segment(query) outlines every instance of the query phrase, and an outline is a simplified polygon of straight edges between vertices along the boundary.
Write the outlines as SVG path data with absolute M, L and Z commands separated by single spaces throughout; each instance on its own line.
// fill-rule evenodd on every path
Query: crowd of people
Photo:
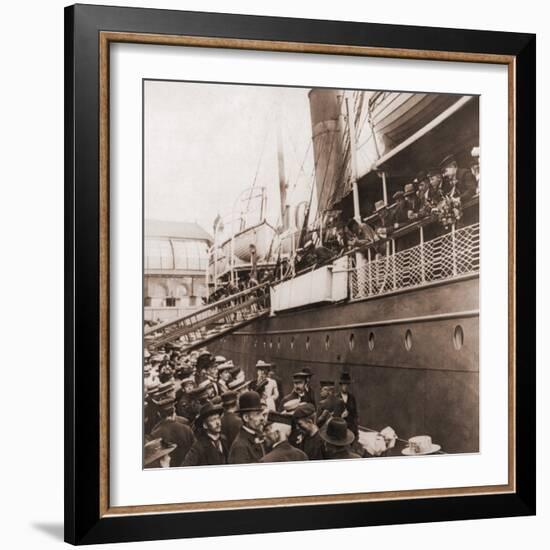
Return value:
M 183 354 L 177 344 L 169 344 L 151 353 L 145 351 L 144 384 L 144 431 L 145 435 L 144 466 L 148 468 L 352 458 L 378 455 L 395 444 L 396 435 L 390 427 L 382 431 L 375 448 L 364 447 L 359 440 L 359 413 L 355 397 L 351 391 L 352 380 L 348 372 L 342 371 L 338 380 L 320 380 L 318 396 L 314 391 L 312 383 L 313 373 L 307 368 L 294 372 L 292 388 L 287 394 L 275 364 L 259 360 L 256 365 L 256 378 L 247 380 L 242 368 L 222 356 L 214 356 L 206 348 Z
M 397 230 L 417 221 L 429 218 L 440 223 L 447 229 L 462 218 L 462 206 L 479 193 L 479 148 L 475 147 L 471 152 L 471 160 L 469 168 L 460 168 L 454 155 L 448 155 L 441 162 L 439 166 L 420 171 L 415 178 L 401 189 L 394 192 L 392 198 L 394 203 L 387 205 L 383 200 L 375 201 L 373 213 L 362 220 L 351 218 L 347 222 L 338 215 L 331 216 L 322 232 L 323 238 L 319 238 L 319 232 L 312 232 L 311 237 L 298 252 L 298 270 L 330 261 L 336 256 L 387 239 Z

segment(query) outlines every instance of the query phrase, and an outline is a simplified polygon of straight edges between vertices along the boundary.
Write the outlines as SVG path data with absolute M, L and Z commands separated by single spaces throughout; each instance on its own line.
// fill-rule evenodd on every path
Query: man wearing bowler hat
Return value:
M 324 442 L 326 458 L 333 459 L 341 459 L 362 458 L 350 450 L 350 446 L 355 438 L 354 434 L 349 430 L 344 419 L 338 417 L 334 417 L 327 422 L 320 430 L 320 436 Z
M 342 372 L 339 383 L 340 387 L 340 390 L 336 397 L 342 400 L 344 404 L 344 409 L 340 416 L 345 420 L 349 428 L 357 438 L 358 432 L 358 412 L 356 399 L 354 395 L 349 391 L 349 387 L 352 382 L 351 375 L 347 372 Z
M 259 394 L 253 391 L 246 391 L 239 396 L 239 404 L 237 412 L 241 417 L 243 424 L 231 447 L 229 454 L 228 463 L 233 464 L 238 464 L 257 463 L 265 454 L 263 431 L 265 424 L 265 416 L 264 409 Z
M 320 460 L 324 458 L 324 451 L 323 444 L 316 421 L 315 407 L 310 403 L 301 403 L 293 413 L 293 418 L 298 428 L 303 435 L 300 445 L 300 449 L 305 452 L 309 460 Z
M 225 464 L 227 461 L 228 450 L 226 440 L 222 433 L 222 429 L 221 420 L 224 410 L 222 406 L 211 403 L 207 403 L 202 406 L 196 423 L 200 426 L 200 434 L 195 442 L 189 450 L 182 465 L 187 466 L 214 465 Z
M 309 459 L 304 452 L 290 444 L 288 440 L 292 430 L 292 416 L 270 411 L 268 415 L 267 424 L 265 428 L 265 437 L 271 444 L 271 451 L 259 460 L 263 463 L 274 462 L 302 461 Z
M 405 196 L 403 191 L 399 190 L 393 194 L 393 198 L 395 202 L 395 205 L 392 210 L 391 217 L 394 229 L 397 229 L 406 225 L 410 223 L 408 215 L 408 209 L 407 204 L 405 200 Z
M 222 418 L 222 434 L 226 437 L 228 448 L 231 448 L 231 446 L 239 432 L 242 426 L 242 419 L 236 414 L 238 397 L 237 392 L 229 390 L 221 395 L 224 414 Z

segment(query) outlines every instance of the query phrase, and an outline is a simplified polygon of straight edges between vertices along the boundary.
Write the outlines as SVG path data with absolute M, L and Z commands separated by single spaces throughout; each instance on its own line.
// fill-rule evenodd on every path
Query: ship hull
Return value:
M 337 379 L 343 367 L 351 373 L 362 426 L 379 430 L 390 424 L 402 438 L 427 434 L 447 452 L 477 452 L 479 448 L 479 292 L 477 275 L 372 299 L 319 306 L 282 313 L 256 321 L 245 328 L 225 337 L 216 344 L 216 352 L 227 356 L 246 370 L 249 377 L 253 376 L 255 362 L 259 359 L 275 362 L 286 391 L 290 391 L 293 372 L 307 366 L 314 372 L 312 386 L 317 394 L 320 379 Z

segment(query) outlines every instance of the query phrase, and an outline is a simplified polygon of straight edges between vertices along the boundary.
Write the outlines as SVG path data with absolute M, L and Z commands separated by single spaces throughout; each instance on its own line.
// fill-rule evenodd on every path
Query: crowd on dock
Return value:
M 170 344 L 151 353 L 145 351 L 144 384 L 144 466 L 148 468 L 354 458 L 381 455 L 394 446 L 397 436 L 389 426 L 362 443 L 359 437 L 359 413 L 356 400 L 351 389 L 352 382 L 349 372 L 342 371 L 337 380 L 320 380 L 317 392 L 312 383 L 313 373 L 307 368 L 294 372 L 292 388 L 286 393 L 275 364 L 257 361 L 255 379 L 246 379 L 244 370 L 225 357 L 212 355 L 206 348 L 183 354 L 177 345 Z

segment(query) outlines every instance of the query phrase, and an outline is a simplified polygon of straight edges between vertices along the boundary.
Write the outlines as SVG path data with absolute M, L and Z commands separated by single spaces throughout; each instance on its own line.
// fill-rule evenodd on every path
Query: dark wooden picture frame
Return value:
M 75 5 L 65 9 L 65 491 L 65 540 L 73 544 L 83 544 L 253 533 L 531 515 L 535 513 L 535 121 L 535 35 L 526 34 L 328 21 L 83 5 Z M 122 42 L 401 58 L 506 64 L 509 75 L 509 404 L 509 480 L 506 486 L 403 492 L 397 499 L 393 494 L 282 498 L 250 501 L 114 508 L 109 506 L 108 475 L 109 256 L 109 204 L 108 195 L 109 143 L 109 45 L 114 42 Z

